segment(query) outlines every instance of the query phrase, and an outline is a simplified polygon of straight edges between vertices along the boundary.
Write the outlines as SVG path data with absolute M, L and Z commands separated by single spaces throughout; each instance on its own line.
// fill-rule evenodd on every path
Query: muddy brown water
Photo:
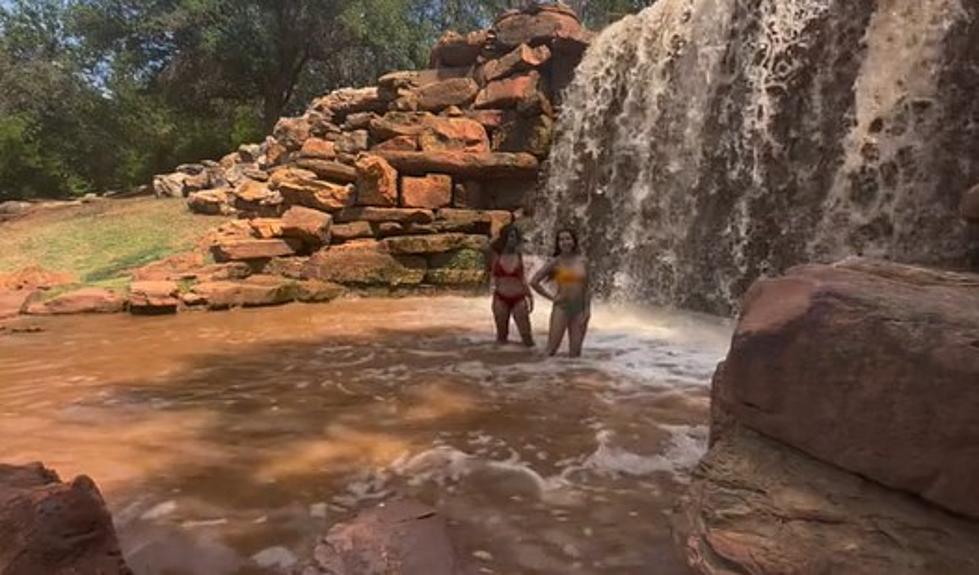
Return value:
M 113 513 L 127 559 L 138 575 L 280 573 L 309 554 L 316 538 L 335 523 L 389 498 L 407 496 L 435 505 L 446 517 L 466 573 L 529 574 L 686 574 L 672 546 L 668 514 L 693 465 L 705 449 L 710 375 L 728 347 L 732 325 L 725 320 L 676 312 L 598 306 L 583 360 L 541 358 L 539 352 L 492 344 L 492 322 L 485 298 L 345 299 L 334 304 L 146 318 L 124 316 L 30 319 L 43 332 L 0 334 L 0 462 L 19 463 L 40 460 L 66 478 L 85 473 L 97 480 Z M 534 313 L 538 342 L 543 343 L 547 309 Z

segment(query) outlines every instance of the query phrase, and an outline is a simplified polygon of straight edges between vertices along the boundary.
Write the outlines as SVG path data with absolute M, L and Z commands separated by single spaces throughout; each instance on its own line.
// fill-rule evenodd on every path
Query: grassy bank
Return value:
M 207 232 L 220 224 L 222 219 L 191 214 L 182 200 L 160 200 L 149 198 L 105 201 L 79 206 L 39 210 L 15 221 L 0 224 L 0 273 L 9 273 L 37 265 L 45 270 L 72 274 L 76 285 L 94 285 L 108 287 L 120 287 L 126 284 L 130 270 L 174 254 L 192 249 Z

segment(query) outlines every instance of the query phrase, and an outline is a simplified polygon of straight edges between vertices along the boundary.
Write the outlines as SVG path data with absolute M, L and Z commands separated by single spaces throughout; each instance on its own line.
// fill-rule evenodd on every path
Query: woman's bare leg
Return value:
M 550 320 L 549 334 L 547 350 L 547 354 L 551 356 L 555 355 L 562 342 L 564 334 L 568 327 L 568 324 L 565 312 L 560 306 L 556 305 L 553 308 Z
M 504 302 L 494 295 L 493 299 L 492 308 L 495 320 L 497 333 L 497 342 L 504 343 L 508 341 L 510 316 L 511 310 Z
M 580 357 L 582 352 L 583 342 L 587 333 L 590 316 L 590 312 L 586 310 L 570 320 L 569 319 L 568 326 L 570 357 Z
M 522 301 L 513 308 L 513 317 L 521 336 L 521 338 L 525 346 L 532 347 L 535 345 L 532 333 L 532 329 L 529 309 L 526 301 Z

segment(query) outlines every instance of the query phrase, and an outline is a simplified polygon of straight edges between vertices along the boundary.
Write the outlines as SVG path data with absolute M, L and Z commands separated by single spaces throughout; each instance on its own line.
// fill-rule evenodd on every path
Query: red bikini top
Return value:
M 494 277 L 504 277 L 521 278 L 524 273 L 522 258 L 520 258 L 520 262 L 516 268 L 511 271 L 507 271 L 502 265 L 501 259 L 497 257 L 493 272 Z

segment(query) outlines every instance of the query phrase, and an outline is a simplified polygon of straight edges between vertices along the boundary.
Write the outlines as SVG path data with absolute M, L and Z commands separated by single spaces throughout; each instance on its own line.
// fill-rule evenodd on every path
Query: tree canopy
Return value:
M 449 28 L 462 32 L 490 25 L 496 13 L 524 2 L 509 0 L 4 0 L 0 2 L 0 199 L 68 196 L 147 183 L 152 176 L 187 161 L 220 156 L 244 142 L 259 141 L 280 116 L 300 110 L 310 99 L 339 87 L 371 84 L 383 72 L 425 66 L 430 46 Z M 649 4 L 651 0 L 580 0 L 572 3 L 594 28 Z

